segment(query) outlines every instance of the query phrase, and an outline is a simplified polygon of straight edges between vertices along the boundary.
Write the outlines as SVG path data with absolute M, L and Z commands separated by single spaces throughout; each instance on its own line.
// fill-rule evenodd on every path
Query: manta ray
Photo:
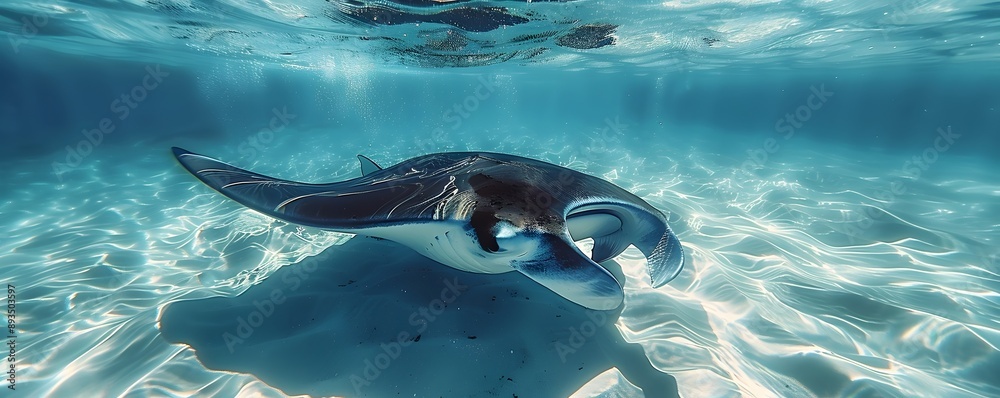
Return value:
M 183 167 L 213 189 L 251 209 L 286 222 L 340 232 L 369 236 L 397 242 L 435 261 L 463 271 L 492 274 L 517 271 L 569 301 L 593 310 L 613 310 L 622 304 L 624 295 L 621 283 L 600 263 L 620 254 L 631 244 L 645 255 L 652 287 L 660 287 L 676 277 L 684 265 L 683 249 L 662 212 L 635 195 L 602 179 L 550 163 L 507 154 L 480 152 L 435 153 L 414 158 L 384 169 L 368 158 L 359 154 L 362 176 L 345 181 L 319 184 L 288 181 L 254 173 L 174 146 L 173 153 Z M 573 242 L 592 237 L 595 246 L 589 258 Z

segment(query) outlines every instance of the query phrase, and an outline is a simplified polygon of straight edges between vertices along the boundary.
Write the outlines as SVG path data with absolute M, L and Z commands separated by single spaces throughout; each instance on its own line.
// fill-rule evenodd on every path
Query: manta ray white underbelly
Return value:
M 378 237 L 401 243 L 438 262 L 462 270 L 483 273 L 520 272 L 568 300 L 588 308 L 602 310 L 618 308 L 624 299 L 621 284 L 599 262 L 615 257 L 632 244 L 647 257 L 647 269 L 654 287 L 662 286 L 679 274 L 684 262 L 682 246 L 668 226 L 664 214 L 636 196 L 607 181 L 553 164 L 511 155 L 479 152 L 441 153 L 417 157 L 384 169 L 360 155 L 363 176 L 342 182 L 315 184 L 288 181 L 260 175 L 176 147 L 173 154 L 188 171 L 212 188 L 247 207 L 285 221 L 330 230 Z M 585 238 L 594 238 L 593 258 L 588 258 L 573 242 Z

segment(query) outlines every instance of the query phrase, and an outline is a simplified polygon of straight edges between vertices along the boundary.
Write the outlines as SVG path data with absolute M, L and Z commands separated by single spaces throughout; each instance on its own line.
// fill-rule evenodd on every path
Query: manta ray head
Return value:
M 494 263 L 503 263 L 572 302 L 591 309 L 606 310 L 615 309 L 621 305 L 624 295 L 621 285 L 611 273 L 584 254 L 573 242 L 562 206 L 539 206 L 537 197 L 545 197 L 546 193 L 523 183 L 507 181 L 480 174 L 470 178 L 470 184 L 478 195 L 477 203 L 470 217 L 471 234 L 477 242 L 483 257 Z

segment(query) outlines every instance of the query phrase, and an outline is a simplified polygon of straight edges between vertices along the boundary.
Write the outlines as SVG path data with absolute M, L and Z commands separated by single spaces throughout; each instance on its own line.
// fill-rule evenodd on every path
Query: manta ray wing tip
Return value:
M 172 152 L 176 158 L 177 157 L 187 154 L 191 154 L 191 152 L 179 147 L 173 146 L 175 147 L 171 147 Z

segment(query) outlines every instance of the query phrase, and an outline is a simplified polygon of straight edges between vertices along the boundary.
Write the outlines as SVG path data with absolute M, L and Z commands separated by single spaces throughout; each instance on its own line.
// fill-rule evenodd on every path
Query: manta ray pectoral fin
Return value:
M 217 191 L 247 207 L 270 216 L 294 222 L 301 221 L 284 212 L 283 205 L 290 200 L 323 190 L 321 186 L 278 179 L 258 174 L 238 168 L 215 159 L 174 147 L 173 153 L 182 166 L 204 183 Z
M 602 262 L 622 253 L 630 244 L 635 246 L 647 257 L 647 271 L 654 287 L 660 287 L 676 277 L 682 269 L 684 260 L 683 250 L 679 241 L 670 229 L 662 213 L 637 206 L 620 203 L 604 202 L 584 205 L 572 210 L 567 217 L 567 228 L 574 239 L 594 238 L 593 261 Z
M 358 156 L 361 166 L 362 177 L 372 173 L 383 169 L 368 157 L 359 154 Z
M 611 273 L 587 257 L 570 241 L 569 236 L 564 237 L 540 232 L 538 239 L 540 240 L 539 249 L 533 258 L 513 261 L 512 267 L 536 282 L 568 300 L 587 308 L 598 310 L 610 310 L 618 307 L 623 303 L 624 294 L 620 284 Z

